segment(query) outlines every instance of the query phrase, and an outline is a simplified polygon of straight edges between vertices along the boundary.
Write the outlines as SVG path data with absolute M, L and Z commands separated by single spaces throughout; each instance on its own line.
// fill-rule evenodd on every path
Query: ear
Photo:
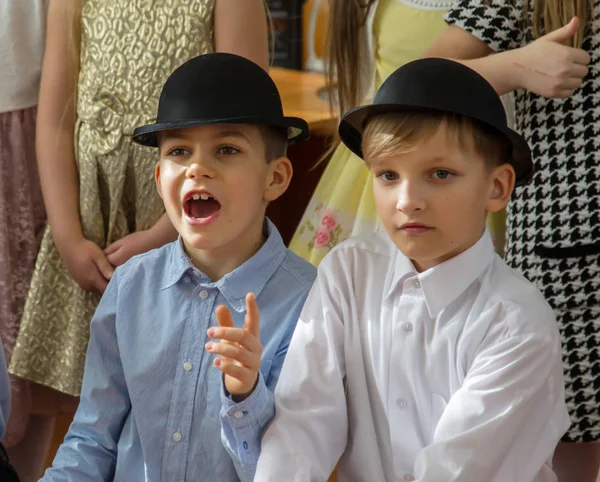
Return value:
M 516 175 L 513 167 L 509 164 L 504 164 L 497 167 L 490 173 L 490 191 L 486 208 L 488 212 L 492 213 L 500 211 L 505 208 L 509 201 L 514 189 Z
M 287 189 L 291 181 L 293 173 L 293 169 L 291 161 L 286 156 L 270 161 L 268 168 L 267 182 L 263 196 L 263 200 L 270 202 L 275 200 L 281 196 Z
M 160 162 L 159 160 L 156 164 L 155 169 L 155 181 L 157 189 L 159 196 L 163 199 L 162 191 L 161 187 L 160 178 Z

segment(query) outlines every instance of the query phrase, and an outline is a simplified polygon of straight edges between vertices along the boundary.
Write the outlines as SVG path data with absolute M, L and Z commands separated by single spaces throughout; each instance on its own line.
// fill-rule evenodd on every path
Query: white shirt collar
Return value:
M 421 273 L 417 272 L 412 262 L 398 250 L 393 265 L 393 269 L 388 276 L 389 283 L 387 283 L 386 297 L 393 295 L 396 291 L 398 286 L 408 282 L 412 282 L 421 288 L 431 317 L 435 317 L 455 300 L 476 280 L 492 261 L 495 255 L 490 232 L 486 229 L 480 240 L 467 250 L 451 259 Z

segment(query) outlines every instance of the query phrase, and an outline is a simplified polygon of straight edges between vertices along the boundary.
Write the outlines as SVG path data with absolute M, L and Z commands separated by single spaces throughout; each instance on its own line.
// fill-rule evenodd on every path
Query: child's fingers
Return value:
M 246 297 L 246 313 L 244 327 L 247 330 L 252 334 L 257 337 L 259 337 L 260 331 L 260 314 L 258 306 L 255 297 L 253 293 L 248 293 Z
M 256 370 L 260 369 L 261 361 L 260 355 L 251 352 L 238 344 L 238 345 L 222 343 L 208 342 L 205 349 L 211 353 L 226 357 L 256 371 Z
M 100 250 L 98 255 L 94 257 L 94 262 L 100 272 L 108 282 L 111 278 L 114 273 L 114 267 L 110 263 L 102 251 Z
M 118 240 L 107 247 L 104 252 L 107 255 L 113 254 L 115 252 L 120 248 L 122 244 L 122 240 Z
M 244 329 L 224 327 L 211 327 L 208 331 L 208 335 L 210 338 L 217 339 L 228 342 L 237 343 L 243 347 L 254 353 L 262 354 L 262 345 L 259 339 L 248 331 Z
M 98 269 L 95 269 L 92 273 L 92 280 L 91 280 L 95 289 L 96 289 L 98 293 L 103 294 L 107 287 L 108 283 L 108 282 Z
M 107 254 L 106 257 L 109 263 L 113 266 L 119 266 L 123 264 L 124 264 L 125 260 L 123 255 L 122 254 L 122 250 L 119 249 L 114 252 L 110 254 Z
M 217 358 L 214 362 L 214 366 L 221 370 L 225 375 L 229 375 L 242 383 L 247 387 L 247 391 L 252 390 L 256 381 L 258 375 L 257 371 L 241 366 L 226 358 Z
M 227 307 L 223 305 L 219 305 L 216 309 L 215 315 L 217 321 L 221 327 L 235 327 L 232 317 L 231 313 Z

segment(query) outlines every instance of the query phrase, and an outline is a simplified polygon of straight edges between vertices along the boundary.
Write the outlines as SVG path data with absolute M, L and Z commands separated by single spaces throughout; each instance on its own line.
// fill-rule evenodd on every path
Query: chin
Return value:
M 223 243 L 223 236 L 216 233 L 201 233 L 203 234 L 191 232 L 188 228 L 187 232 L 180 232 L 181 237 L 185 245 L 188 247 L 200 250 L 218 249 Z

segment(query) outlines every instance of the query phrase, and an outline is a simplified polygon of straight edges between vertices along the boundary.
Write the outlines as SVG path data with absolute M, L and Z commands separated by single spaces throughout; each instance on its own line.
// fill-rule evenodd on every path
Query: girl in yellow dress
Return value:
M 444 15 L 455 2 L 450 0 L 330 0 L 329 21 L 328 78 L 330 86 L 337 84 L 338 109 L 342 113 L 369 101 L 386 78 L 401 65 L 419 57 L 445 28 Z M 361 159 L 355 156 L 341 143 L 334 152 L 291 242 L 290 249 L 316 266 L 335 245 L 352 236 L 368 233 L 380 229 L 373 200 L 371 175 Z M 503 218 L 498 218 L 499 226 L 496 237 L 502 234 Z M 499 247 L 504 241 L 497 239 Z
M 247 57 L 268 69 L 268 32 L 263 0 L 49 0 L 46 50 L 42 73 L 37 130 L 37 152 L 41 183 L 49 222 L 43 238 L 10 368 L 11 374 L 35 382 L 33 405 L 51 417 L 56 413 L 56 401 L 64 398 L 56 393 L 79 396 L 92 315 L 114 269 L 131 257 L 176 239 L 176 233 L 166 217 L 154 184 L 155 151 L 132 144 L 130 139 L 135 126 L 153 122 L 162 85 L 171 72 L 188 59 L 212 51 L 230 52 Z M 24 480 L 39 480 L 39 461 L 30 460 L 28 468 L 33 474 Z M 44 439 L 52 425 L 47 424 L 38 431 L 40 440 Z

